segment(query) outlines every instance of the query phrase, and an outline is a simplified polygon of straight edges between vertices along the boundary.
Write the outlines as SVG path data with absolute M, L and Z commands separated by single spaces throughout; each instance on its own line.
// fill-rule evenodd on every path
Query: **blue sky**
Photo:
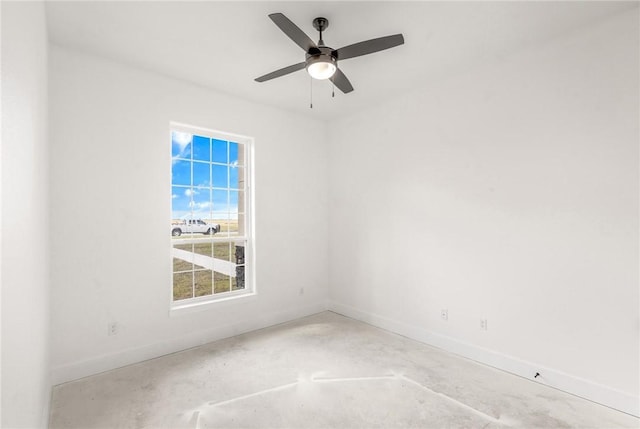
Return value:
M 193 211 L 193 218 L 237 219 L 239 191 L 233 189 L 238 189 L 238 177 L 242 169 L 238 167 L 238 143 L 208 138 L 174 131 L 172 135 L 172 186 L 172 219 L 190 218 Z

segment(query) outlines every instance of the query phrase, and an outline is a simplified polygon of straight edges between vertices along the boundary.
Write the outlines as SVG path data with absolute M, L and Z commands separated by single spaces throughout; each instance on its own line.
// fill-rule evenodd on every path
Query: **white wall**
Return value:
M 49 215 L 47 109 L 47 46 L 44 4 L 39 2 L 2 2 L 2 155 L 1 159 L 2 177 L 2 359 L 1 371 L 2 375 L 2 419 L 0 425 L 4 428 L 22 427 L 27 428 L 46 427 L 50 397 L 49 356 L 50 333 L 49 328 Z
M 382 106 L 376 106 L 333 124 L 330 133 L 330 308 L 528 377 L 541 372 L 540 381 L 638 415 L 639 346 L 638 281 L 638 140 L 638 95 L 638 8 L 592 28 L 584 29 L 540 47 L 464 73 L 443 82 L 425 82 L 426 87 Z M 480 330 L 480 318 L 488 318 L 488 331 Z M 448 309 L 449 321 L 440 320 L 440 309 Z
M 272 108 L 264 107 L 162 76 L 53 46 L 50 52 L 51 117 L 52 246 L 52 357 L 54 382 L 60 382 L 324 310 L 326 306 L 328 273 L 327 152 L 322 123 Z M 170 243 L 167 227 L 170 222 L 170 155 L 168 139 L 170 120 L 255 137 L 256 267 L 258 296 L 215 304 L 206 310 L 170 317 L 168 310 L 171 284 Z M 117 321 L 121 331 L 115 336 L 107 336 L 107 323 Z

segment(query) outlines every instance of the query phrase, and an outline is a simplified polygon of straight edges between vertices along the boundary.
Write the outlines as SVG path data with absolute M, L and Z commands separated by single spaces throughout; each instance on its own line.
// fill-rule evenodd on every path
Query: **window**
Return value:
M 251 282 L 252 259 L 250 190 L 248 176 L 250 170 L 248 162 L 252 139 L 173 123 L 171 129 L 171 222 L 170 229 L 173 261 L 172 292 L 174 306 L 179 306 L 198 303 L 251 293 L 253 289 Z

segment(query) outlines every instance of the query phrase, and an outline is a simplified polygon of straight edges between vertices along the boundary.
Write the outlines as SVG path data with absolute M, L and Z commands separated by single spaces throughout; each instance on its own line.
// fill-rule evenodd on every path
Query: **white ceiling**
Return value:
M 246 99 L 325 119 L 338 117 L 439 80 L 451 74 L 459 73 L 475 65 L 493 61 L 527 47 L 545 42 L 559 35 L 590 24 L 626 9 L 638 7 L 636 2 L 291 2 L 172 2 L 154 1 L 132 2 L 54 2 L 47 2 L 48 31 L 52 43 L 73 48 L 188 81 Z M 309 109 L 310 77 L 303 71 L 263 83 L 254 82 L 255 77 L 304 60 L 304 52 L 281 32 L 266 15 L 281 11 L 316 41 L 318 36 L 311 23 L 314 17 L 324 16 L 331 22 L 323 38 L 327 45 L 337 48 L 363 40 L 403 32 L 405 45 L 367 56 L 345 60 L 339 65 L 356 90 L 346 96 L 336 89 L 336 96 L 331 100 L 331 84 L 327 81 L 313 81 L 314 109 Z

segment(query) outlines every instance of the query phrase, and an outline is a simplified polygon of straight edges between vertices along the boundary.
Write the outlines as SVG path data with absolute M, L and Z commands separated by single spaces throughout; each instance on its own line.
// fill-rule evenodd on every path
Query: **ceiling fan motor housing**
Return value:
M 306 61 L 307 67 L 312 64 L 316 62 L 330 62 L 336 65 L 337 59 L 336 51 L 329 47 L 321 46 L 314 48 L 310 48 L 306 55 Z

